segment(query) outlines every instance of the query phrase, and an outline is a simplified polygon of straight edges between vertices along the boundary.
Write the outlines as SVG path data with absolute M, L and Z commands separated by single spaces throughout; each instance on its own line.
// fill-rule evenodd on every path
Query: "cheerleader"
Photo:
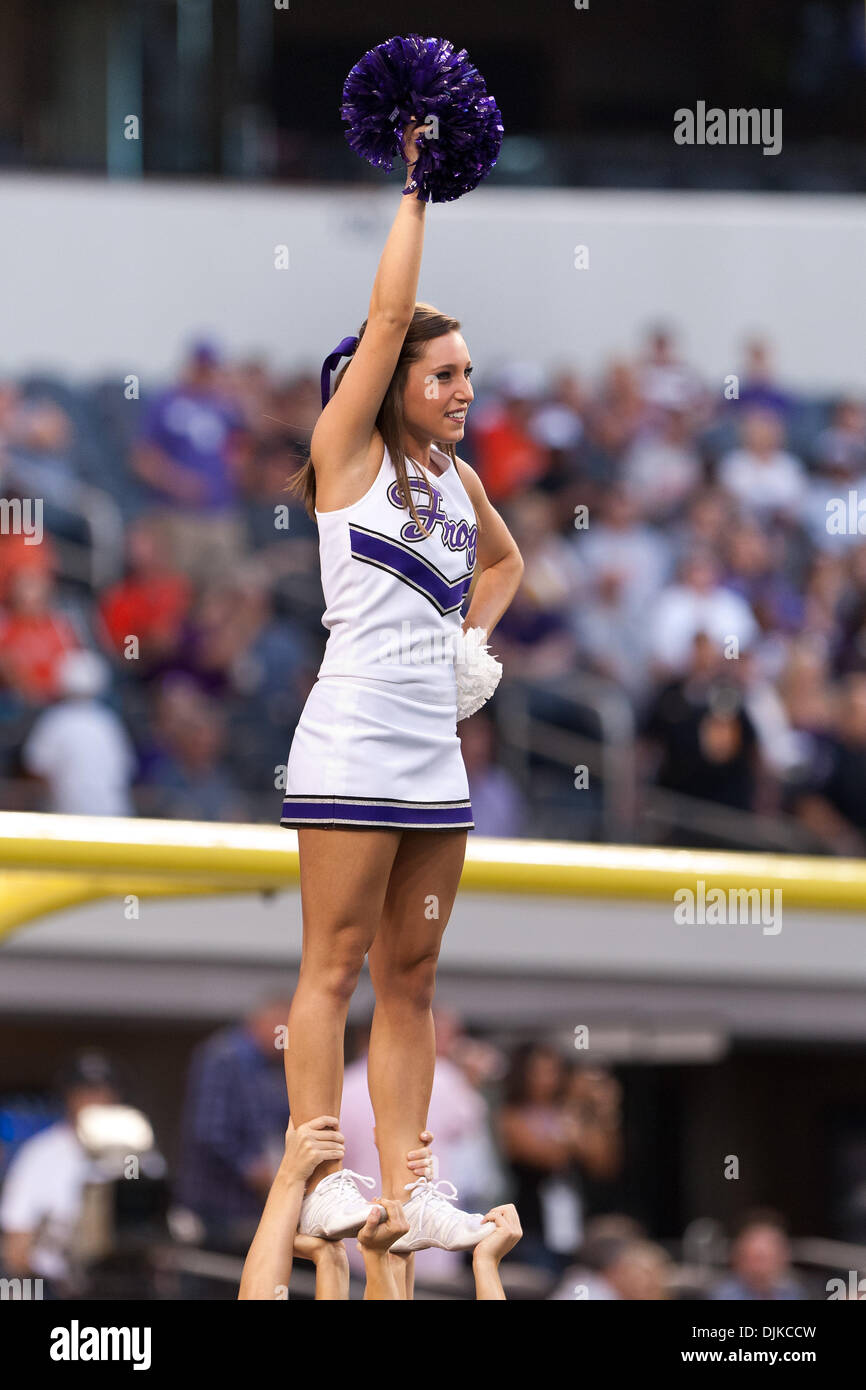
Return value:
M 366 955 L 376 998 L 367 1065 L 382 1183 L 331 1160 L 320 1163 L 308 1179 L 299 1222 L 300 1233 L 336 1240 L 357 1234 L 371 1211 L 363 1187 L 404 1203 L 409 1229 L 391 1250 L 399 1255 L 430 1247 L 469 1250 L 491 1232 L 491 1223 L 459 1208 L 453 1183 L 413 1175 L 405 1156 L 426 1124 L 436 1056 L 432 1004 L 438 955 L 460 881 L 472 811 L 456 722 L 486 699 L 502 670 L 486 652 L 486 641 L 514 597 L 524 567 L 517 547 L 473 469 L 456 456 L 473 396 L 470 357 L 457 320 L 416 299 L 427 207 L 415 179 L 422 122 L 413 119 L 401 127 L 407 182 L 379 263 L 366 319 L 356 338 L 345 339 L 324 366 L 323 411 L 312 434 L 309 460 L 292 481 L 318 525 L 327 644 L 320 670 L 292 739 L 281 825 L 297 829 L 303 921 L 302 960 L 290 1014 L 285 1063 L 290 1110 L 297 1127 L 323 1114 L 340 1115 L 345 1018 Z M 329 372 L 341 355 L 350 357 L 327 400 Z M 474 579 L 468 613 L 460 612 Z

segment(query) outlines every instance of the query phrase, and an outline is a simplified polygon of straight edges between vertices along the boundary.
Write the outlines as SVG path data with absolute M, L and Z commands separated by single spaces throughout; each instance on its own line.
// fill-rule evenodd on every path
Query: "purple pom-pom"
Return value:
M 448 202 L 475 188 L 496 164 L 503 136 L 502 117 L 479 72 L 469 61 L 465 48 L 456 53 L 450 41 L 413 34 L 405 38 L 394 37 L 367 52 L 351 70 L 344 85 L 341 117 L 349 124 L 345 135 L 352 149 L 371 164 L 391 172 L 395 158 L 402 158 L 402 131 L 410 120 L 426 121 L 432 136 L 418 132 L 419 157 L 413 175 L 421 201 Z

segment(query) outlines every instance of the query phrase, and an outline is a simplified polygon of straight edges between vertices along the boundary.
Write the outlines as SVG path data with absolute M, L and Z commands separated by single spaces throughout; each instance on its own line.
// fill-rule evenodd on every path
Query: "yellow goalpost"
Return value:
M 298 883 L 297 833 L 273 826 L 0 812 L 0 937 L 55 911 L 116 894 L 161 897 L 286 890 Z M 471 891 L 618 899 L 671 899 L 674 893 L 702 882 L 706 890 L 783 890 L 787 906 L 866 911 L 866 860 L 491 838 L 469 834 L 461 889 Z

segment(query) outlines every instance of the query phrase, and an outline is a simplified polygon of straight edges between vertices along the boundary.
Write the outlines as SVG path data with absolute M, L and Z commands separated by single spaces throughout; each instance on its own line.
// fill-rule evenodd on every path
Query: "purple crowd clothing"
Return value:
M 142 442 L 154 445 L 168 455 L 176 464 L 201 478 L 208 485 L 203 500 L 193 503 L 183 502 L 157 489 L 152 489 L 179 511 L 220 511 L 232 507 L 237 501 L 237 490 L 228 458 L 228 444 L 232 434 L 245 428 L 243 417 L 235 405 L 227 398 L 209 393 L 200 393 L 182 386 L 166 391 L 153 402 L 146 417 L 141 437 Z

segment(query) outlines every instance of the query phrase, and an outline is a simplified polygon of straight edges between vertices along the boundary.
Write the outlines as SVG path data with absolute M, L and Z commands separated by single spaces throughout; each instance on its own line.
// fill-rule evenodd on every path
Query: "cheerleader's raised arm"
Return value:
M 347 499 L 369 466 L 369 456 L 378 414 L 396 366 L 407 331 L 414 314 L 423 249 L 426 206 L 414 190 L 402 195 L 374 280 L 365 328 L 336 392 L 327 403 L 313 431 L 310 452 L 316 475 L 318 499 L 323 501 L 325 510 L 342 506 L 340 481 L 345 482 Z M 402 145 L 407 165 L 406 186 L 410 184 L 419 156 L 417 122 L 406 124 Z

